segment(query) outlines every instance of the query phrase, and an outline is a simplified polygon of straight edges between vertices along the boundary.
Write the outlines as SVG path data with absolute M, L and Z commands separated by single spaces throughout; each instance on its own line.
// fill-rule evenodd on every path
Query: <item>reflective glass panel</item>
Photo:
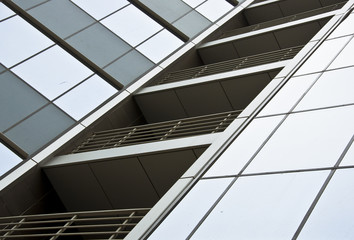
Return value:
M 219 158 L 204 176 L 207 177 L 214 176 L 218 176 L 233 175 L 238 174 L 245 165 L 250 159 L 253 155 L 266 139 L 273 130 L 280 122 L 283 116 L 278 116 L 274 117 L 270 117 L 257 119 L 253 120 L 250 124 L 234 141 Z
M 4 66 L 1 64 L 0 65 L 0 73 L 6 70 Z
M 197 6 L 206 1 L 207 0 L 183 0 L 183 1 L 193 8 Z
M 192 239 L 214 240 L 217 239 L 236 239 L 256 239 L 292 239 L 294 234 L 329 173 L 329 171 L 318 171 L 314 172 L 307 172 L 269 175 L 246 177 L 239 178 L 217 205 L 191 238 Z M 196 207 L 200 202 L 195 202 Z
M 15 154 L 4 145 L 1 142 L 0 145 L 0 176 L 2 175 L 8 171 L 22 161 L 22 159 Z
M 334 39 L 325 41 L 310 57 L 301 67 L 295 74 L 296 75 L 297 75 L 316 72 L 325 70 L 326 68 L 337 55 L 349 40 L 351 38 L 349 37 L 341 37 L 343 38 Z
M 15 13 L 1 2 L 0 3 L 0 20 L 1 20 L 5 18 L 10 17 L 10 16 L 15 14 Z
M 352 191 L 354 188 L 354 169 L 345 169 L 341 170 L 337 170 L 332 178 L 315 207 L 297 239 L 306 239 L 310 240 L 317 239 L 325 240 L 334 239 L 354 239 L 354 233 L 353 221 L 354 211 L 354 192 Z
M 72 46 L 96 64 L 101 67 L 102 67 L 113 61 L 131 49 L 131 47 L 117 36 L 110 31 L 105 27 L 99 23 L 98 23 L 91 26 L 69 38 L 66 41 Z
M 107 67 L 106 66 L 105 71 L 115 78 L 118 81 L 124 85 L 126 85 L 130 83 L 138 77 L 155 65 L 152 62 L 140 53 L 135 50 L 132 50 L 121 58 L 116 61 Z
M 31 154 L 52 140 L 56 137 L 61 133 L 70 127 L 74 124 L 74 120 L 73 120 L 54 105 L 49 105 L 44 108 L 5 133 L 7 137 L 21 148 L 28 153 Z
M 19 62 L 27 58 L 53 44 L 53 42 L 46 37 L 40 32 L 28 23 L 18 16 L 15 16 L 0 23 L 0 36 L 1 34 L 0 43 L 0 62 L 6 66 L 10 67 Z
M 54 103 L 75 119 L 78 120 L 80 119 L 117 92 L 117 90 L 110 85 L 104 80 L 95 74 L 94 76 L 90 78 L 73 89 L 55 101 Z
M 37 90 L 51 100 L 64 92 L 87 77 L 92 73 L 90 70 L 69 54 L 58 46 L 55 46 L 19 65 L 12 69 L 15 73 Z
M 354 165 L 354 143 L 352 143 L 350 147 L 342 160 L 340 164 L 340 166 Z
M 329 37 L 329 38 L 333 38 L 347 35 L 354 34 L 354 27 L 353 29 L 354 21 L 354 13 L 352 13 L 337 27 Z
M 140 1 L 153 11 L 170 23 L 171 23 L 191 10 L 192 10 L 188 5 L 180 0 L 167 0 L 169 1 L 163 0 L 140 0 Z
M 233 178 L 225 178 L 219 179 L 200 180 L 167 217 L 153 233 L 148 239 L 153 240 L 169 239 L 174 240 L 187 239 L 187 237 L 193 229 L 198 223 L 222 193 L 231 182 Z
M 341 67 L 353 66 L 354 64 L 354 60 L 353 56 L 354 50 L 354 37 L 343 50 L 329 67 L 328 69 L 343 68 Z
M 226 2 L 228 1 L 212 0 L 208 0 L 208 1 L 204 3 L 196 9 L 199 12 L 213 22 L 215 21 L 232 9 L 234 7 L 230 4 Z
M 27 12 L 60 37 L 63 38 L 67 37 L 72 34 L 95 22 L 94 18 L 93 18 L 86 13 L 68 0 L 51 0 L 37 7 L 31 9 Z
M 94 0 L 70 0 L 73 2 L 85 11 L 98 20 L 119 9 L 123 7 L 128 4 L 129 4 L 129 2 L 125 0 L 98 0 L 100 1 Z
M 134 6 L 130 5 L 114 14 L 101 21 L 102 25 L 103 24 L 115 33 L 120 37 L 129 43 L 130 45 L 135 46 L 163 28 L 157 23 L 149 17 Z
M 154 62 L 157 63 L 166 57 L 183 44 L 183 41 L 180 40 L 168 31 L 167 30 L 163 30 L 141 45 L 137 47 L 137 51 L 138 50 Z
M 13 2 L 14 2 L 23 9 L 27 10 L 28 9 L 44 2 L 49 1 L 47 0 L 13 0 Z
M 338 160 L 352 136 L 354 131 L 354 106 L 348 106 L 346 107 L 336 108 L 291 114 L 278 129 L 247 168 L 244 173 L 252 173 L 290 170 L 292 170 L 328 167 L 333 167 Z
M 48 101 L 37 92 L 18 78 L 11 72 L 8 71 L 0 74 L 0 113 L 0 131 L 3 131 L 46 104 Z
M 333 106 L 354 103 L 354 96 L 353 92 L 354 86 L 354 67 L 349 68 L 340 69 L 333 71 L 324 72 L 320 78 L 305 96 L 303 99 L 295 109 L 295 111 L 299 110 L 303 110 L 317 108 Z
M 321 74 L 312 74 L 308 75 L 295 77 L 292 77 L 273 98 L 266 106 L 259 115 L 261 116 L 273 114 L 285 113 L 289 112 L 294 105 L 299 101 L 302 96 L 310 87 L 316 80 Z
M 193 37 L 203 30 L 211 24 L 211 22 L 196 11 L 192 11 L 175 22 L 174 21 L 173 26 L 174 26 L 185 34 L 190 37 Z

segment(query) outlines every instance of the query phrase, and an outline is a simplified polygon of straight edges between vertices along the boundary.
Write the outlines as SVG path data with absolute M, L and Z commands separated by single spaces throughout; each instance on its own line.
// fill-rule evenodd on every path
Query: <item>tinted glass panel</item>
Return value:
M 211 22 L 196 11 L 192 11 L 175 22 L 173 24 L 175 27 L 190 37 L 193 37 L 204 29 L 209 26 Z
M 14 2 L 23 9 L 25 9 L 25 10 L 41 3 L 48 1 L 49 0 L 13 0 L 13 2 Z
M 96 64 L 101 67 L 106 65 L 126 52 L 131 49 L 131 47 L 110 31 L 99 23 L 97 23 L 67 39 L 67 42 L 82 53 L 88 58 Z
M 64 38 L 78 31 L 94 22 L 94 19 L 87 14 L 68 0 L 52 0 L 28 11 L 29 15 L 30 14 L 52 31 L 60 37 Z
M 144 73 L 151 68 L 154 64 L 148 59 L 140 53 L 134 50 L 133 50 L 119 59 L 115 62 L 108 66 L 105 70 L 121 83 L 124 85 L 128 84 Z
M 21 120 L 25 117 L 46 104 L 47 100 L 26 84 L 15 76 L 15 75 L 7 71 L 7 72 L 0 74 L 0 131 L 3 131 L 14 124 Z
M 49 105 L 44 108 L 27 119 L 5 133 L 5 135 L 21 148 L 28 153 L 31 154 L 52 140 L 65 130 L 74 124 L 74 121 L 65 114 L 58 108 L 53 105 Z

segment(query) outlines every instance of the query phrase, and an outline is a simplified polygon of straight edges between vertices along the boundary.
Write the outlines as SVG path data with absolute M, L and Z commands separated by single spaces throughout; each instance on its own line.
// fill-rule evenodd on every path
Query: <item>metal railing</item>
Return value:
M 339 3 L 324 7 L 304 12 L 280 18 L 264 22 L 241 28 L 228 31 L 223 33 L 219 38 L 224 38 L 237 35 L 262 29 L 290 22 L 297 20 L 302 19 L 313 16 L 332 11 L 339 9 L 344 6 L 345 2 L 341 2 L 343 3 Z
M 28 215 L 5 217 L 0 218 L 0 240 L 11 239 L 46 239 L 50 240 L 63 239 L 123 239 L 137 224 L 146 214 L 151 208 L 140 208 L 138 209 L 108 210 L 98 211 L 92 211 L 50 214 Z
M 258 54 L 240 58 L 224 61 L 192 68 L 171 72 L 167 74 L 159 81 L 155 84 L 162 84 L 184 80 L 186 80 L 204 76 L 236 70 L 270 63 L 275 62 L 291 59 L 301 50 L 303 46 L 295 46 L 297 47 L 288 48 L 265 53 Z
M 205 134 L 210 134 L 224 131 L 229 124 L 241 113 L 241 109 L 237 111 L 233 111 L 196 117 L 182 119 L 171 121 L 167 121 L 153 124 L 149 124 L 118 129 L 96 132 L 73 151 L 71 153 L 77 153 L 118 147 L 151 142 L 198 135 Z

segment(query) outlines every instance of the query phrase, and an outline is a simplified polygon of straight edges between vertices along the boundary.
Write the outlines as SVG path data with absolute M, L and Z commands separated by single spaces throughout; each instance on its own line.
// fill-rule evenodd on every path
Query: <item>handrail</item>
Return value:
M 118 147 L 164 140 L 198 135 L 205 134 L 210 134 L 223 131 L 241 112 L 241 110 L 233 111 L 207 115 L 198 117 L 194 117 L 176 120 L 130 127 L 96 132 L 86 139 L 82 144 L 72 151 L 72 153 L 78 153 Z
M 112 210 L 94 211 L 72 212 L 47 214 L 27 215 L 4 217 L 0 217 L 0 240 L 17 238 L 24 239 L 51 239 L 49 240 L 61 239 L 61 237 L 73 237 L 78 236 L 91 239 L 93 238 L 108 239 L 123 239 L 137 224 L 147 213 L 151 208 L 138 208 L 136 209 L 128 209 Z

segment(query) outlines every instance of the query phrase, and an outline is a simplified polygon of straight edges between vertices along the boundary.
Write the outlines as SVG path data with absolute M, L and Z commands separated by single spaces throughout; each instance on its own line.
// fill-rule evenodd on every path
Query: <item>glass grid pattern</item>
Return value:
M 201 198 L 194 193 L 194 188 L 190 191 L 151 235 L 151 239 L 158 239 L 173 229 L 179 221 L 189 227 L 183 234 L 184 239 L 232 239 L 236 237 L 242 239 L 352 239 L 354 235 L 352 221 L 354 211 L 352 190 L 354 165 L 353 159 L 354 129 L 352 124 L 354 120 L 353 77 L 353 56 L 354 34 L 351 30 L 352 13 L 321 45 L 318 49 L 274 97 L 250 125 L 228 147 L 197 183 L 210 181 L 210 189 L 212 189 L 212 181 L 233 180 L 211 207 L 203 209 L 204 213 L 198 212 L 198 219 L 187 220 L 181 212 L 186 211 L 193 211 L 193 207 L 199 204 Z M 210 193 L 205 193 L 203 197 L 208 198 Z M 184 201 L 188 201 L 189 205 L 185 206 Z

